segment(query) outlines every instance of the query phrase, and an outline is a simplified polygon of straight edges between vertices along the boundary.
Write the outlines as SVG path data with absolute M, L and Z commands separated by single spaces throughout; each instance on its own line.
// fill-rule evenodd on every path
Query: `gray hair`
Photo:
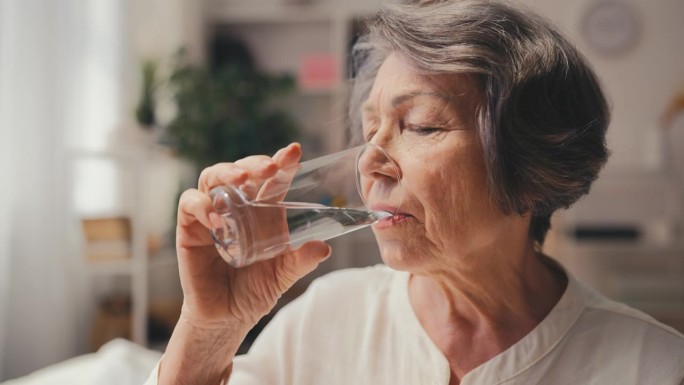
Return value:
M 452 73 L 473 75 L 478 81 L 483 97 L 476 112 L 478 132 L 483 149 L 491 194 L 506 214 L 531 215 L 530 237 L 541 245 L 550 226 L 550 215 L 559 208 L 567 208 L 588 191 L 608 157 L 605 134 L 610 118 L 609 109 L 596 76 L 582 55 L 548 22 L 537 14 L 495 1 L 477 0 L 434 0 L 405 5 L 387 6 L 380 11 L 353 49 L 351 67 L 356 76 L 353 80 L 350 101 L 351 141 L 358 142 L 361 138 L 360 104 L 367 99 L 378 69 L 389 53 L 397 53 L 413 64 L 418 70 L 436 74 Z

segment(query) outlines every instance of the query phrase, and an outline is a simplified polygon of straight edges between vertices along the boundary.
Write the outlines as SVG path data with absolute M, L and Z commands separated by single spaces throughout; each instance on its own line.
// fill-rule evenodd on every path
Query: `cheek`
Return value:
M 458 206 L 459 201 L 457 197 L 461 195 L 462 186 L 458 181 L 458 169 L 450 167 L 438 158 L 415 162 L 412 168 L 417 174 L 416 182 L 407 180 L 407 185 L 411 186 L 411 194 L 416 205 L 414 209 L 420 220 L 424 224 L 425 236 L 434 243 L 441 244 L 441 233 L 449 230 L 444 227 L 454 221 L 452 218 L 457 217 L 460 210 Z
M 470 155 L 448 158 L 439 167 L 425 163 L 422 170 L 432 170 L 425 173 L 424 186 L 420 191 L 425 212 L 425 221 L 426 229 L 429 234 L 438 234 L 443 237 L 449 237 L 474 230 L 472 226 L 479 222 L 491 210 L 490 197 L 486 183 L 486 175 L 483 165 Z
M 435 229 L 444 229 L 447 227 L 452 227 L 456 223 L 455 219 L 463 217 L 463 209 L 464 199 L 467 192 L 467 182 L 462 178 L 463 171 L 458 167 L 444 165 L 437 170 L 434 174 L 429 177 L 431 185 L 428 191 L 426 191 L 426 225 L 429 231 L 434 231 Z

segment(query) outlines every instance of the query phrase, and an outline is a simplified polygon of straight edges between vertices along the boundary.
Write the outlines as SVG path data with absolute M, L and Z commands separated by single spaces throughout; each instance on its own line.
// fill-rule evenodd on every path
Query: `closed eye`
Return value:
M 432 134 L 436 133 L 442 130 L 442 128 L 438 127 L 431 127 L 413 126 L 409 126 L 408 130 L 420 136 L 428 136 Z

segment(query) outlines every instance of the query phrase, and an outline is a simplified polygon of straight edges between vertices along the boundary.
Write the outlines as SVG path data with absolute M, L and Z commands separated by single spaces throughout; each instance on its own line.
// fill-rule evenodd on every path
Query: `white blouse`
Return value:
M 267 384 L 272 385 L 328 385 L 371 384 L 405 385 L 449 384 L 450 375 L 448 362 L 423 329 L 413 310 L 408 297 L 408 273 L 394 271 L 382 265 L 369 268 L 338 271 L 316 280 L 302 296 L 280 311 L 258 337 L 248 354 L 236 357 L 229 385 Z M 466 374 L 461 381 L 461 385 L 530 384 L 663 385 L 684 385 L 684 336 L 643 313 L 622 304 L 611 301 L 590 290 L 568 274 L 568 286 L 560 300 L 545 319 L 530 333 L 508 349 Z M 157 368 L 145 384 L 157 384 Z

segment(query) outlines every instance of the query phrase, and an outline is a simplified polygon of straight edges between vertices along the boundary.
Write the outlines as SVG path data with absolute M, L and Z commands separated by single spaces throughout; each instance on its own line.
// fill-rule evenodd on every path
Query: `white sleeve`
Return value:
M 161 361 L 161 359 L 155 366 L 150 375 L 143 385 L 157 385 L 158 383 L 158 373 Z

